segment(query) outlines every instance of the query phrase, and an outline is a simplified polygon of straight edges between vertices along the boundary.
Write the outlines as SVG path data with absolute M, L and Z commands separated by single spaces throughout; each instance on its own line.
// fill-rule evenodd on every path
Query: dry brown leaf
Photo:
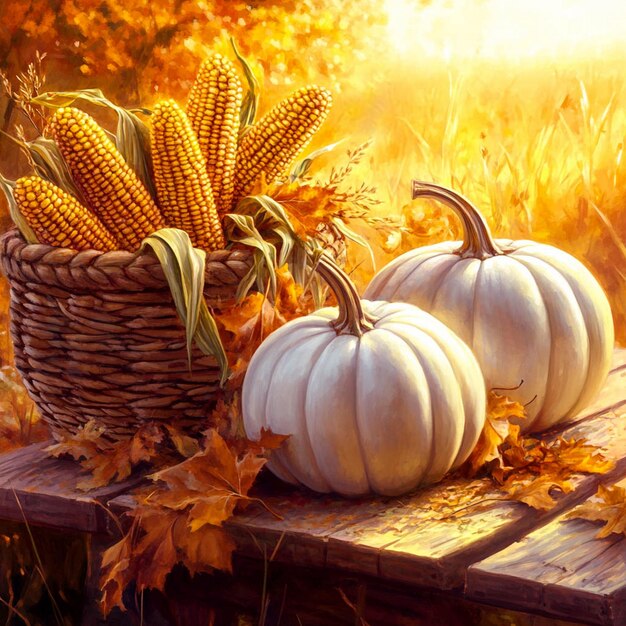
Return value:
M 74 434 L 67 434 L 63 440 L 49 446 L 44 450 L 51 456 L 57 458 L 64 455 L 70 456 L 75 460 L 87 459 L 92 457 L 100 451 L 99 445 L 102 440 L 103 429 L 99 427 L 94 420 L 90 420 Z
M 470 477 L 475 477 L 484 466 L 491 463 L 495 467 L 500 467 L 502 463 L 502 451 L 500 447 L 508 440 L 517 441 L 519 437 L 520 427 L 511 423 L 510 419 L 525 419 L 524 406 L 490 390 L 488 398 L 486 421 L 478 442 L 466 463 L 464 473 Z
M 593 521 L 600 521 L 605 523 L 596 536 L 598 538 L 604 538 L 608 536 L 612 533 L 626 535 L 626 489 L 618 485 L 614 485 L 607 487 L 603 485 L 599 485 L 596 496 L 600 501 L 589 501 L 577 507 L 566 516 L 570 519 L 577 518 Z
M 520 501 L 534 508 L 545 510 L 552 508 L 556 502 L 555 497 L 558 492 L 567 493 L 573 489 L 570 479 L 577 473 L 605 473 L 614 467 L 613 461 L 603 456 L 599 448 L 590 444 L 584 439 L 566 439 L 559 437 L 549 443 L 538 438 L 522 436 L 518 424 L 512 424 L 511 420 L 525 419 L 524 406 L 492 391 L 489 395 L 486 422 L 478 443 L 461 472 L 467 477 L 485 476 L 491 479 L 492 483 L 510 499 Z
M 531 476 L 522 477 L 512 474 L 506 482 L 501 487 L 508 495 L 509 499 L 522 502 L 533 508 L 541 510 L 549 510 L 557 503 L 553 496 L 555 492 L 569 493 L 573 488 L 570 482 L 563 477 L 547 474 L 541 474 L 535 477 Z
M 218 325 L 231 370 L 228 387 L 232 391 L 240 388 L 250 360 L 260 344 L 268 335 L 291 319 L 308 313 L 313 307 L 311 299 L 303 297 L 302 288 L 296 284 L 286 265 L 276 270 L 277 291 L 274 304 L 263 294 L 256 292 L 250 294 L 239 304 L 220 311 L 214 311 L 214 316 Z
M 142 463 L 151 463 L 158 459 L 159 463 L 166 463 L 171 460 L 171 456 L 164 446 L 166 442 L 165 432 L 170 436 L 166 439 L 176 447 L 176 441 L 182 438 L 174 426 L 168 426 L 167 431 L 159 424 L 148 422 L 139 427 L 132 438 L 113 442 L 105 438 L 105 431 L 92 420 L 74 434 L 68 434 L 64 440 L 45 448 L 50 455 L 56 457 L 67 455 L 78 461 L 90 475 L 76 485 L 79 489 L 87 491 L 125 480 L 131 475 L 133 468 Z
M 272 435 L 265 435 L 261 442 L 248 445 L 239 443 L 237 447 L 229 446 L 217 431 L 211 430 L 206 433 L 205 448 L 192 457 L 175 466 L 164 469 L 152 475 L 152 480 L 164 482 L 164 487 L 155 492 L 151 499 L 152 504 L 166 508 L 178 510 L 190 507 L 188 524 L 193 532 L 207 525 L 219 526 L 232 515 L 237 505 L 249 499 L 247 494 L 260 470 L 267 460 L 263 455 L 270 446 L 277 447 L 285 438 Z
M 178 464 L 154 473 L 155 488 L 139 500 L 140 504 L 128 514 L 133 517 L 133 523 L 127 534 L 104 553 L 101 584 L 103 592 L 102 607 L 106 614 L 115 606 L 123 607 L 122 598 L 123 588 L 135 581 L 138 591 L 148 588 L 163 589 L 168 574 L 177 563 L 183 563 L 192 574 L 215 569 L 230 571 L 232 554 L 235 545 L 232 539 L 220 526 L 236 511 L 255 499 L 247 495 L 260 470 L 267 461 L 267 452 L 279 446 L 286 438 L 263 431 L 259 442 L 237 441 L 228 443 L 214 428 L 205 433 L 204 446 L 200 451 Z
M 292 183 L 280 185 L 272 189 L 270 193 L 274 199 L 282 204 L 289 214 L 290 220 L 296 231 L 300 237 L 315 236 L 317 227 L 328 220 L 340 210 L 335 201 L 337 189 L 326 185 L 321 185 L 296 181 Z

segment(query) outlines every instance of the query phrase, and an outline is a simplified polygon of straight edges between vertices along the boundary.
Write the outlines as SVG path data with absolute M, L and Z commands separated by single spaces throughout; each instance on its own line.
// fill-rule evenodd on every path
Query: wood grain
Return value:
M 137 483 L 135 479 L 85 492 L 78 489 L 77 484 L 88 476 L 82 472 L 77 463 L 70 460 L 49 458 L 44 450 L 51 442 L 36 444 L 0 455 L 0 519 L 23 522 L 25 517 L 29 523 L 69 529 L 92 533 L 106 531 L 109 516 L 103 504 L 120 493 L 129 489 Z
M 579 476 L 574 480 L 575 490 L 560 498 L 555 509 L 545 514 L 516 503 L 490 500 L 502 497 L 497 493 L 472 497 L 472 482 L 449 479 L 438 485 L 403 498 L 371 498 L 352 500 L 318 495 L 286 486 L 271 477 L 266 477 L 256 490 L 276 515 L 254 506 L 229 522 L 229 528 L 236 538 L 241 552 L 259 558 L 273 555 L 275 560 L 304 565 L 326 566 L 374 576 L 378 578 L 443 589 L 460 588 L 463 584 L 468 566 L 502 549 L 594 493 L 600 480 L 615 480 L 626 474 L 626 421 L 616 416 L 626 401 L 626 350 L 616 350 L 613 370 L 601 395 L 563 434 L 568 437 L 586 437 L 590 443 L 605 447 L 607 456 L 616 460 L 616 468 L 609 476 Z M 46 444 L 38 444 L 0 456 L 0 518 L 23 521 L 23 515 L 31 523 L 98 533 L 111 530 L 111 518 L 103 504 L 117 515 L 132 506 L 132 499 L 127 493 L 137 479 L 85 493 L 75 486 L 84 477 L 75 462 L 48 458 L 43 450 Z M 443 499 L 450 503 L 450 513 L 466 507 L 464 516 L 450 515 L 441 520 L 441 513 L 432 513 L 431 501 Z M 557 432 L 546 435 L 553 439 Z
M 574 619 L 592 624 L 616 626 L 626 624 L 626 536 L 613 534 L 603 539 L 596 538 L 600 524 L 578 519 L 567 519 L 566 513 L 498 553 L 470 567 L 467 574 L 466 593 L 473 600 L 524 610 L 529 609 L 542 612 L 555 617 Z M 622 480 L 619 486 L 626 487 L 626 480 Z
M 401 499 L 370 498 L 356 501 L 317 495 L 272 484 L 259 494 L 282 519 L 257 508 L 235 518 L 229 526 L 238 539 L 241 551 L 258 556 L 275 553 L 276 560 L 345 569 L 386 579 L 442 589 L 458 588 L 464 584 L 466 570 L 470 564 L 498 551 L 594 493 L 600 481 L 610 481 L 626 474 L 626 420 L 618 417 L 619 410 L 626 402 L 626 351 L 620 350 L 615 353 L 614 368 L 601 395 L 578 419 L 564 430 L 547 433 L 548 440 L 559 436 L 585 438 L 591 443 L 604 448 L 607 457 L 616 461 L 616 469 L 604 476 L 579 476 L 573 480 L 574 491 L 560 497 L 555 508 L 548 512 L 535 511 L 519 503 L 491 500 L 503 497 L 497 491 L 469 499 L 465 497 L 472 484 L 466 481 L 448 481 Z M 442 520 L 440 514 L 433 514 L 430 502 L 444 498 L 451 502 L 451 511 L 463 507 L 469 508 L 462 517 L 454 516 Z

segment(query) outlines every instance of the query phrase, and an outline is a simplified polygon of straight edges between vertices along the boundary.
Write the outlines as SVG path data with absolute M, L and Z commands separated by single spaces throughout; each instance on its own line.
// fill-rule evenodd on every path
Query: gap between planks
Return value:
M 564 514 L 501 551 L 470 567 L 467 574 L 466 591 L 468 598 L 480 602 L 506 606 L 520 610 L 533 610 L 553 617 L 579 620 L 586 623 L 607 626 L 623 626 L 626 622 L 626 537 L 622 534 L 611 534 L 602 540 L 596 537 L 602 524 L 580 519 L 570 519 Z M 617 484 L 626 489 L 626 479 Z
M 447 487 L 454 493 L 455 483 L 448 482 L 400 499 L 372 499 L 351 501 L 329 496 L 317 496 L 284 487 L 278 496 L 272 488 L 260 494 L 271 508 L 283 516 L 281 521 L 260 510 L 236 516 L 229 525 L 238 538 L 241 550 L 259 556 L 272 553 L 279 542 L 276 558 L 282 561 L 310 565 L 334 567 L 383 578 L 443 589 L 457 588 L 464 584 L 466 570 L 470 564 L 505 547 L 594 493 L 599 483 L 609 481 L 626 474 L 626 422 L 613 414 L 626 403 L 626 351 L 620 350 L 615 353 L 614 367 L 601 395 L 575 422 L 559 432 L 555 431 L 545 436 L 551 440 L 557 436 L 585 438 L 591 443 L 605 448 L 607 457 L 616 461 L 616 469 L 602 476 L 581 475 L 573 480 L 575 490 L 558 498 L 556 506 L 548 512 L 536 511 L 516 502 L 495 502 L 468 512 L 465 517 L 444 521 L 433 517 L 429 504 L 430 499 L 442 495 Z
M 325 565 L 410 583 L 446 589 L 462 585 L 468 565 L 502 548 L 535 527 L 594 492 L 599 481 L 610 477 L 585 476 L 577 480 L 576 490 L 560 499 L 556 508 L 546 514 L 533 511 L 518 503 L 501 502 L 447 523 L 429 517 L 429 498 L 447 488 L 455 490 L 454 484 L 447 482 L 402 499 L 347 500 L 330 496 L 318 496 L 270 482 L 271 488 L 260 494 L 283 519 L 278 520 L 260 508 L 252 509 L 234 518 L 229 524 L 243 552 L 262 558 L 263 545 L 271 555 L 280 541 L 276 556 L 279 560 L 309 565 Z M 100 504 L 107 504 L 118 513 L 128 508 L 130 501 L 126 493 L 139 482 L 139 478 L 85 493 L 75 487 L 84 475 L 73 461 L 48 458 L 42 449 L 48 444 L 35 444 L 26 448 L 0 455 L 0 519 L 24 521 L 15 498 L 16 492 L 28 522 L 95 533 L 112 530 L 110 515 Z M 566 429 L 565 436 L 586 436 L 592 443 L 607 447 L 609 457 L 618 460 L 615 476 L 626 472 L 626 460 L 619 458 L 626 448 L 626 427 L 621 420 L 614 420 L 606 414 L 626 404 L 626 350 L 615 350 L 613 368 L 602 394 L 583 414 L 579 421 Z

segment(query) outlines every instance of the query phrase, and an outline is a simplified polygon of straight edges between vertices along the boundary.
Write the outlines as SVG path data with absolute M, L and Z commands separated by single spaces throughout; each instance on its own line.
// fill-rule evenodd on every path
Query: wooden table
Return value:
M 407 497 L 351 500 L 312 494 L 265 480 L 261 496 L 283 519 L 278 519 L 259 506 L 235 517 L 228 525 L 242 555 L 259 558 L 272 553 L 278 562 L 349 572 L 391 584 L 465 595 L 470 600 L 591 624 L 626 625 L 626 537 L 615 535 L 603 540 L 593 538 L 600 526 L 591 522 L 565 519 L 565 513 L 594 495 L 600 483 L 613 484 L 626 477 L 626 350 L 615 350 L 613 369 L 600 396 L 570 426 L 543 435 L 550 440 L 558 436 L 581 438 L 604 449 L 604 455 L 615 461 L 615 467 L 609 474 L 576 476 L 571 493 L 556 495 L 557 505 L 548 512 L 534 510 L 520 503 L 486 498 L 485 494 L 457 502 L 461 489 L 451 480 Z M 46 444 L 37 444 L 0 456 L 0 518 L 91 533 L 95 552 L 115 534 L 115 525 L 107 508 L 120 514 L 130 506 L 129 490 L 136 484 L 131 481 L 84 493 L 75 488 L 82 477 L 74 462 L 47 458 L 43 450 Z M 433 514 L 429 501 L 449 497 L 451 510 L 466 509 L 462 516 Z M 93 560 L 92 575 L 96 576 L 97 559 Z

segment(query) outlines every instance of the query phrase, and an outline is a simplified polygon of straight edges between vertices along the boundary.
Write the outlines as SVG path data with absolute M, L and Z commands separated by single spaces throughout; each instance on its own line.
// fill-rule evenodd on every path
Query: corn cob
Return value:
M 234 191 L 234 177 L 239 125 L 239 115 L 242 102 L 242 87 L 235 68 L 229 60 L 219 55 L 215 55 L 203 62 L 190 92 L 187 104 L 187 114 L 198 139 L 201 151 L 205 159 L 218 213 L 222 215 L 230 210 Z
M 76 183 L 81 190 L 89 206 L 118 241 L 120 248 L 135 251 L 143 239 L 165 225 L 158 208 L 147 191 L 134 172 L 125 161 L 105 132 L 89 115 L 75 108 L 59 108 L 53 117 L 50 128 L 54 137 Z
M 104 251 L 110 251 L 119 248 L 114 237 L 91 211 L 83 206 L 73 197 L 52 183 L 36 176 L 22 177 L 16 182 L 14 194 L 19 210 L 34 231 L 39 241 L 54 246 L 71 248 L 77 250 L 93 249 Z
M 313 85 L 298 90 L 273 108 L 247 132 L 240 142 L 237 155 L 234 201 L 249 193 L 258 179 L 265 173 L 266 182 L 271 183 L 281 174 L 310 140 L 325 119 L 332 103 L 332 96 L 328 90 Z
M 217 211 L 205 162 L 196 137 L 187 116 L 174 100 L 168 100 L 159 103 L 155 106 L 152 117 L 152 147 L 155 185 L 160 208 L 168 225 L 185 230 L 189 235 L 195 247 L 207 250 L 223 249 L 225 245 L 224 235 Z

